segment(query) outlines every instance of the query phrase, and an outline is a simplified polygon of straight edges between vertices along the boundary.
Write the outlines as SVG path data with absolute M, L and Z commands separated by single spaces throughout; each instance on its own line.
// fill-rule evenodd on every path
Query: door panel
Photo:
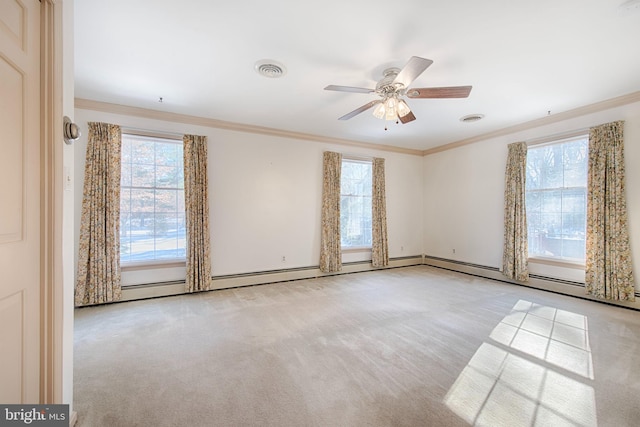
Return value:
M 21 2 L 14 0 L 10 0 L 0 2 L 0 27 L 4 27 L 1 30 L 5 33 L 7 38 L 12 38 L 14 43 L 22 49 L 26 50 L 26 35 L 25 20 L 27 13 L 26 7 Z
M 0 403 L 38 403 L 40 399 L 41 283 L 41 189 L 40 154 L 41 150 L 40 115 L 40 3 L 36 0 L 0 0 L 0 219 Z
M 0 187 L 0 219 L 0 243 L 5 243 L 22 240 L 23 195 L 24 189 L 23 172 L 23 153 L 25 149 L 24 135 L 22 127 L 15 124 L 22 123 L 24 114 L 23 101 L 25 96 L 23 76 L 20 70 L 16 68 L 4 58 L 0 56 L 0 92 L 2 96 L 0 103 L 3 113 L 0 117 L 0 126 L 5 136 L 2 140 L 2 156 L 0 156 L 0 183 L 4 183 Z

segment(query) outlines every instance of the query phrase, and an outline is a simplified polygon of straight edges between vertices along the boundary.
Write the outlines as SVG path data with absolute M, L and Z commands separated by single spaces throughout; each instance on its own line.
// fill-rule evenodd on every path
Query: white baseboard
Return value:
M 211 290 L 216 290 L 288 281 L 314 278 L 327 276 L 385 269 L 402 267 L 423 264 L 422 255 L 389 259 L 389 266 L 381 268 L 373 268 L 370 261 L 344 263 L 341 271 L 334 273 L 322 273 L 317 266 L 238 274 L 217 276 L 213 276 Z M 158 283 L 123 287 L 121 301 L 128 301 L 185 294 L 185 282 L 171 282 L 169 283 Z
M 640 310 L 640 302 L 637 297 L 635 302 L 603 300 L 596 298 L 585 293 L 584 283 L 535 275 L 531 275 L 528 282 L 520 282 L 509 279 L 503 275 L 498 268 L 467 263 L 435 257 L 424 256 L 424 264 L 449 270 L 514 284 L 581 298 L 598 302 Z

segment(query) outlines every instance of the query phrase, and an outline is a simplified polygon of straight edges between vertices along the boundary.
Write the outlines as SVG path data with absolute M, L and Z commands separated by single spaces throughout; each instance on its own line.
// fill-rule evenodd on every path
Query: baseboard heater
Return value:
M 423 264 L 422 255 L 389 258 L 389 266 L 380 268 L 373 268 L 370 261 L 343 262 L 341 271 L 332 273 L 324 273 L 319 270 L 319 266 L 310 266 L 242 273 L 212 276 L 212 283 L 211 290 L 216 290 L 300 280 L 329 276 L 412 266 Z M 128 301 L 185 294 L 185 281 L 170 281 L 123 286 L 122 291 L 122 301 Z
M 212 276 L 212 290 L 225 289 L 316 278 L 321 277 L 420 265 L 427 265 L 456 272 L 484 278 L 538 289 L 576 297 L 640 310 L 640 301 L 633 303 L 604 301 L 584 294 L 585 283 L 558 278 L 532 274 L 528 283 L 523 283 L 510 280 L 503 276 L 499 268 L 426 255 L 391 258 L 388 267 L 378 268 L 373 268 L 370 261 L 360 261 L 344 263 L 342 271 L 333 273 L 321 273 L 318 266 L 311 266 Z M 128 301 L 185 294 L 185 284 L 183 280 L 122 286 L 122 301 Z M 640 300 L 640 292 L 635 291 L 635 295 Z
M 425 256 L 425 264 L 429 264 L 428 260 L 434 260 L 443 262 L 453 264 L 494 272 L 500 272 L 500 268 L 471 263 L 455 260 L 430 256 Z M 565 279 L 551 277 L 533 274 L 529 274 L 531 279 L 536 279 L 554 282 L 574 286 L 583 287 L 585 286 L 584 282 L 580 282 L 572 281 Z M 503 278 L 505 282 L 511 282 L 507 278 Z
M 538 289 L 590 300 L 613 305 L 640 310 L 640 302 L 611 301 L 598 299 L 585 294 L 585 283 L 535 274 L 530 274 L 529 282 L 525 283 L 511 280 L 503 276 L 499 268 L 443 258 L 425 255 L 424 258 L 424 264 L 448 270 L 494 280 Z M 635 295 L 637 299 L 640 299 L 640 292 L 636 291 Z

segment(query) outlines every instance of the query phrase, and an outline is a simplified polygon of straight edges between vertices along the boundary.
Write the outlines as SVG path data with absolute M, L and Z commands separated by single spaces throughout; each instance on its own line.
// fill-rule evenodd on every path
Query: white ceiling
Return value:
M 75 0 L 75 97 L 309 134 L 416 149 L 426 149 L 537 119 L 640 90 L 640 0 L 484 0 L 435 1 L 431 0 L 328 0 L 313 3 L 297 0 L 253 0 L 235 1 L 181 0 Z M 392 125 L 384 132 L 384 121 L 374 118 L 369 110 L 347 121 L 337 121 L 339 117 L 374 99 L 377 95 L 324 91 L 328 84 L 373 88 L 387 66 L 401 67 L 414 55 L 434 60 L 432 64 L 410 87 L 473 85 L 470 96 L 465 99 L 411 99 L 407 101 L 418 120 L 406 124 Z M 273 59 L 285 65 L 288 74 L 279 79 L 264 78 L 254 70 L 255 61 Z M 462 124 L 460 117 L 475 113 L 485 114 L 483 121 Z

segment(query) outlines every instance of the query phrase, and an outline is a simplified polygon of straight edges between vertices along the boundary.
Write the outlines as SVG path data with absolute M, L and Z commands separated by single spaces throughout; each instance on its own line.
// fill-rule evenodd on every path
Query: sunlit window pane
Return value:
M 372 182 L 372 163 L 368 161 L 362 161 L 343 159 L 341 174 L 341 213 L 340 217 L 341 233 L 341 247 L 371 247 L 371 228 L 372 224 L 371 217 L 372 213 L 371 206 Z
M 588 137 L 584 136 L 564 142 L 529 148 L 527 158 L 526 196 L 529 252 L 529 256 L 538 256 L 580 260 L 585 259 L 586 195 L 588 151 Z
M 186 236 L 184 216 L 184 182 L 182 141 L 178 141 L 122 134 L 122 167 L 120 217 L 121 262 L 125 263 L 132 262 L 181 259 L 185 259 Z

